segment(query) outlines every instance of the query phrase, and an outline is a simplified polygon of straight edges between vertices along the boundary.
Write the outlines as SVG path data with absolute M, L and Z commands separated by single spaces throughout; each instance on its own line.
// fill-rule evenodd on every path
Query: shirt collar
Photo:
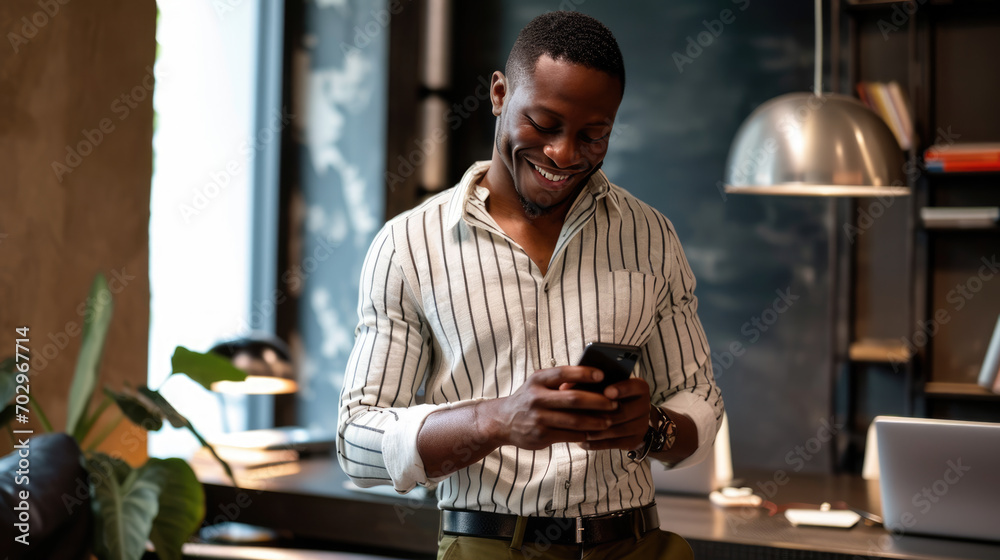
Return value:
M 465 173 L 459 183 L 453 190 L 447 205 L 445 217 L 445 229 L 450 229 L 457 225 L 468 213 L 468 205 L 473 203 L 473 198 L 483 204 L 489 195 L 489 191 L 484 187 L 479 186 L 479 182 L 489 169 L 491 162 L 488 160 L 475 162 Z M 586 187 L 580 195 L 587 194 L 592 195 L 596 201 L 605 197 L 611 192 L 611 184 L 603 171 L 599 170 L 591 176 Z M 607 201 L 616 210 L 620 210 L 616 196 L 609 196 Z

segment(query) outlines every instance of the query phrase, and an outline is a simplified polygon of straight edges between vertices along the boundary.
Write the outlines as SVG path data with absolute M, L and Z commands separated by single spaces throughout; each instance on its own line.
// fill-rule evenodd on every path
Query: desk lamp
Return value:
M 229 359 L 234 365 L 247 373 L 246 381 L 238 382 L 227 381 L 212 383 L 211 390 L 219 394 L 221 400 L 224 394 L 255 395 L 274 395 L 295 393 L 299 390 L 288 348 L 284 342 L 277 338 L 266 336 L 250 336 L 216 344 L 211 351 Z M 268 451 L 281 450 L 290 450 L 300 455 L 330 453 L 334 447 L 335 435 L 324 431 L 295 426 L 283 426 L 274 428 L 257 429 L 228 434 L 217 439 L 217 443 L 235 447 Z
M 247 337 L 217 344 L 210 351 L 229 359 L 234 365 L 247 373 L 245 381 L 217 381 L 210 386 L 212 391 L 231 394 L 287 394 L 297 392 L 298 385 L 294 378 L 289 350 L 280 339 Z
M 822 92 L 822 0 L 815 0 L 815 46 L 814 91 L 810 93 L 792 93 L 783 95 L 763 103 L 741 124 L 731 145 L 725 169 L 724 185 L 726 193 L 741 194 L 845 197 L 888 196 L 903 196 L 911 194 L 906 182 L 902 151 L 893 133 L 881 118 L 858 101 L 848 96 Z M 836 391 L 840 342 L 838 324 L 841 268 L 837 224 L 837 205 L 831 202 L 829 223 L 830 253 L 831 348 L 830 379 L 831 412 L 836 413 Z M 837 471 L 837 447 L 831 453 L 832 469 Z

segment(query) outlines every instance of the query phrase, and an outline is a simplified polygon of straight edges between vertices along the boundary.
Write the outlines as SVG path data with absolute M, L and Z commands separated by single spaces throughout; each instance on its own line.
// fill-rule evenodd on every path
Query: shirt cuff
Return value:
M 722 421 L 716 419 L 716 411 L 703 397 L 689 392 L 682 392 L 674 395 L 658 405 L 689 417 L 694 423 L 697 428 L 698 436 L 698 448 L 692 455 L 671 466 L 671 470 L 695 465 L 706 459 L 713 450 L 713 445 Z
M 448 478 L 452 473 L 438 477 L 427 477 L 422 459 L 417 449 L 417 436 L 427 416 L 435 411 L 471 405 L 482 399 L 475 399 L 452 403 L 437 404 L 425 404 L 393 410 L 398 416 L 398 420 L 389 424 L 383 435 L 382 444 L 383 459 L 395 490 L 400 493 L 407 493 L 417 485 L 430 486 Z

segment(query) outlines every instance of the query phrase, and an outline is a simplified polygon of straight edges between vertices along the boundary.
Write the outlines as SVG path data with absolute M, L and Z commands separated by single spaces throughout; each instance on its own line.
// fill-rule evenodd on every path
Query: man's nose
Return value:
M 547 145 L 544 150 L 545 155 L 557 166 L 564 169 L 571 168 L 579 164 L 582 158 L 582 154 L 577 139 L 568 134 L 563 134 L 551 140 Z

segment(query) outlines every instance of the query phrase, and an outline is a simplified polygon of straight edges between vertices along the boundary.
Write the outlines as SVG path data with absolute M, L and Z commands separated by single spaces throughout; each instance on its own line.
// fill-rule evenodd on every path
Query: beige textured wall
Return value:
M 115 309 L 102 363 L 100 383 L 120 388 L 125 380 L 136 386 L 146 381 L 149 312 L 148 235 L 153 119 L 152 97 L 156 7 L 154 0 L 3 0 L 0 4 L 0 29 L 7 39 L 0 44 L 0 357 L 14 353 L 15 327 L 28 326 L 36 373 L 31 383 L 32 395 L 40 400 L 57 430 L 64 428 L 67 396 L 80 343 L 81 309 L 95 273 L 104 272 L 113 286 Z M 120 451 L 131 462 L 145 457 L 145 438 L 140 430 L 128 430 L 127 420 L 103 447 Z M 0 437 L 0 453 L 8 449 L 5 437 Z

